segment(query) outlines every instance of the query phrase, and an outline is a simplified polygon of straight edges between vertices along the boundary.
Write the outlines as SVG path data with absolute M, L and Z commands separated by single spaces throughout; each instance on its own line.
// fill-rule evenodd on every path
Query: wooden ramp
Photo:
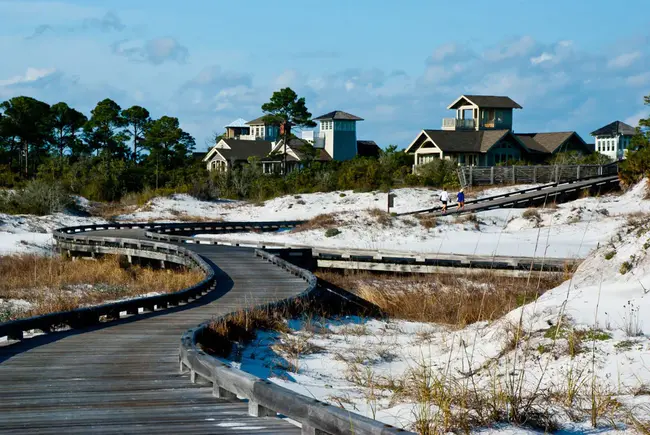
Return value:
M 212 397 L 212 388 L 191 385 L 188 374 L 179 374 L 178 350 L 180 338 L 184 332 L 215 315 L 222 314 L 244 307 L 284 298 L 305 291 L 305 281 L 257 257 L 249 249 L 197 245 L 188 247 L 198 252 L 217 266 L 218 288 L 196 302 L 182 307 L 113 322 L 90 329 L 45 335 L 13 344 L 0 343 L 0 434 L 19 433 L 190 433 L 233 434 L 261 433 L 282 434 L 301 433 L 299 428 L 279 418 L 257 418 L 248 416 L 247 404 L 240 401 L 228 401 Z
M 579 180 L 561 183 L 555 183 L 511 192 L 467 201 L 464 210 L 457 210 L 454 193 L 449 195 L 451 200 L 446 214 L 460 214 L 477 212 L 502 208 L 517 208 L 562 202 L 576 199 L 584 191 L 589 191 L 598 194 L 607 192 L 619 187 L 619 180 L 617 175 L 612 175 L 584 180 Z M 401 216 L 427 213 L 431 213 L 438 216 L 444 215 L 440 206 L 397 214 Z

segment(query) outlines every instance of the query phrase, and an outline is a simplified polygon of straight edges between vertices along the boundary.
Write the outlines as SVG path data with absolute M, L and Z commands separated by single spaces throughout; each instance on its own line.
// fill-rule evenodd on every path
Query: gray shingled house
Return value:
M 262 160 L 273 150 L 274 142 L 262 140 L 221 139 L 207 154 L 203 160 L 206 164 L 208 170 L 227 171 L 233 169 L 235 166 L 248 163 L 249 158 L 253 157 Z
M 540 162 L 559 152 L 574 151 L 589 153 L 593 151 L 576 132 L 535 133 L 517 134 L 513 133 L 513 109 L 523 109 L 519 104 L 506 96 L 463 95 L 448 106 L 448 110 L 456 110 L 455 118 L 443 118 L 441 130 L 427 129 L 421 131 L 411 144 L 407 147 L 406 152 L 414 154 L 415 166 L 428 163 L 435 159 L 444 159 L 455 160 L 461 165 L 492 166 L 514 160 L 525 160 L 533 162 Z

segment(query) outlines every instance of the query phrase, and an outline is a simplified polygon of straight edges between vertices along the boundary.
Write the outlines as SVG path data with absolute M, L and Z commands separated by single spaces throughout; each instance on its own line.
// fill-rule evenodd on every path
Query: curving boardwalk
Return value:
M 188 249 L 195 251 L 211 262 L 217 274 L 217 288 L 194 303 L 172 309 L 124 319 L 89 328 L 45 335 L 13 344 L 0 342 L 0 433 L 210 433 L 215 434 L 268 433 L 283 434 L 300 433 L 301 429 L 279 418 L 259 418 L 249 416 L 247 403 L 237 400 L 231 401 L 213 398 L 212 386 L 198 387 L 190 383 L 189 375 L 179 373 L 178 349 L 180 337 L 187 331 L 212 317 L 239 309 L 282 299 L 302 293 L 305 289 L 305 281 L 253 255 L 253 249 L 215 245 L 182 244 Z M 617 183 L 616 177 L 604 177 L 560 186 L 518 192 L 475 201 L 467 206 L 465 212 L 519 206 L 588 189 L 607 188 Z M 145 238 L 143 229 L 94 231 L 93 235 L 117 238 Z M 437 208 L 405 213 L 439 212 Z
M 282 434 L 301 433 L 299 428 L 278 418 L 249 417 L 247 403 L 213 398 L 211 386 L 198 388 L 189 382 L 189 374 L 179 374 L 178 351 L 179 340 L 183 333 L 214 315 L 223 314 L 239 308 L 284 298 L 305 291 L 305 281 L 255 256 L 250 249 L 195 245 L 190 247 L 215 264 L 218 277 L 218 288 L 192 304 L 136 318 L 117 321 L 90 329 L 45 335 L 11 345 L 0 346 L 0 433 L 211 433 L 215 434 L 268 433 Z M 115 232 L 95 232 L 96 235 L 123 235 Z

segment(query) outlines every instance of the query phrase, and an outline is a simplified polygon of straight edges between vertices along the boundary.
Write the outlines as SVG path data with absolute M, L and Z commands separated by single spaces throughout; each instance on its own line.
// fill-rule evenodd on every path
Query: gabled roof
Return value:
M 364 120 L 361 118 L 346 112 L 336 110 L 323 115 L 313 119 L 314 120 L 345 120 L 360 121 Z
M 534 136 L 536 134 L 516 134 L 516 136 L 521 142 L 525 144 L 528 149 L 535 153 L 540 153 L 547 154 L 548 152 L 542 145 L 535 141 Z
M 246 123 L 248 125 L 263 125 L 265 124 L 264 120 L 263 120 L 266 115 L 264 115 L 260 117 Z
M 423 130 L 422 134 L 425 134 L 442 152 L 461 152 L 484 153 L 486 152 L 499 141 L 506 136 L 511 135 L 525 150 L 527 147 L 510 134 L 510 130 L 463 131 L 439 130 Z M 413 144 L 405 151 L 415 151 L 410 149 Z
M 229 123 L 228 125 L 224 126 L 224 128 L 235 127 L 247 127 L 247 121 L 242 118 L 239 118 Z
M 249 140 L 227 139 L 223 139 L 219 142 L 224 142 L 229 148 L 222 147 L 218 148 L 214 147 L 212 151 L 208 154 L 204 160 L 210 158 L 215 150 L 225 158 L 229 160 L 241 161 L 253 156 L 260 158 L 265 157 L 271 150 L 272 142 L 261 140 Z
M 479 107 L 506 109 L 508 108 L 513 109 L 523 109 L 520 105 L 507 96 L 496 96 L 474 95 L 462 95 L 446 108 L 450 109 L 454 109 L 459 102 L 464 99 Z
M 367 141 L 357 140 L 357 155 L 363 157 L 379 157 L 381 154 L 381 148 L 373 141 Z
M 571 137 L 575 136 L 583 146 L 587 149 L 589 148 L 582 138 L 575 132 L 568 132 L 531 133 L 525 133 L 517 134 L 515 135 L 531 149 L 538 152 L 547 153 L 554 153 L 560 149 Z
M 615 121 L 607 125 L 598 129 L 591 133 L 592 136 L 615 135 L 635 135 L 636 133 L 635 128 L 623 122 L 619 121 Z
M 301 161 L 305 159 L 306 155 L 306 150 L 313 147 L 310 143 L 299 138 L 292 138 L 288 140 L 287 151 L 287 155 L 291 152 L 297 156 L 297 159 L 292 157 L 287 160 L 292 160 Z M 317 148 L 318 152 L 315 158 L 318 161 L 328 161 L 332 160 L 331 156 L 322 148 Z M 282 154 L 284 145 L 283 139 L 281 139 L 269 154 L 276 153 Z M 279 159 L 275 156 L 270 156 L 263 159 L 269 161 L 276 161 Z

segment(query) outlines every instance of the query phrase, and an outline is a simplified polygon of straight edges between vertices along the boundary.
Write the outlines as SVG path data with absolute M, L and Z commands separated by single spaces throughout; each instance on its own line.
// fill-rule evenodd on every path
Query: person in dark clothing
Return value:
M 464 189 L 461 188 L 459 192 L 457 194 L 457 201 L 458 205 L 457 208 L 458 210 L 463 209 L 464 209 L 465 203 Z

